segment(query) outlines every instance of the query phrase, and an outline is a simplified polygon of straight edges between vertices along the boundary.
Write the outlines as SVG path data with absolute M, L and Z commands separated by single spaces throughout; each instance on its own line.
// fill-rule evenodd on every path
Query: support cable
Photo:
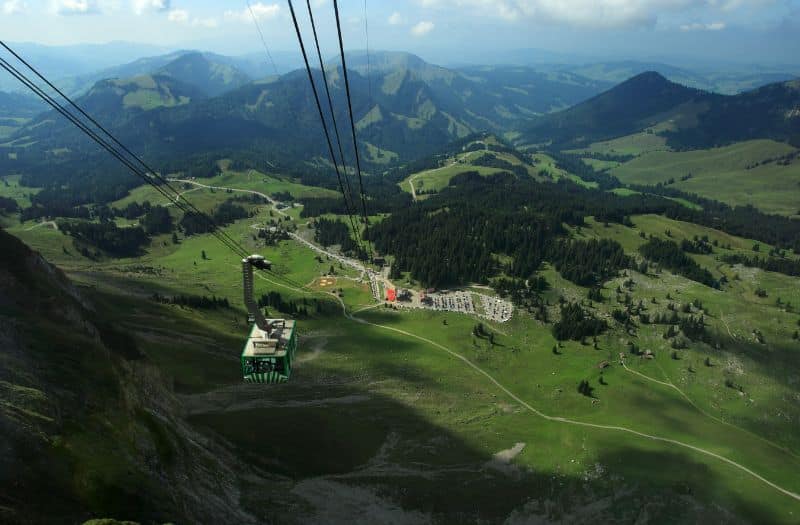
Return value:
M 189 211 L 179 199 L 177 193 L 173 196 L 160 184 L 156 183 L 151 176 L 144 172 L 109 143 L 63 106 L 56 101 L 25 75 L 0 56 L 0 66 L 8 72 L 69 121 L 126 167 L 134 174 L 150 185 L 170 202 L 174 201 L 177 207 L 185 212 Z M 211 233 L 227 247 L 237 253 L 247 253 L 244 249 L 223 232 L 219 231 L 218 227 L 207 214 L 200 212 L 212 228 Z
M 330 112 L 336 140 L 341 161 L 351 206 L 354 207 L 353 202 L 353 194 L 348 175 L 348 171 L 341 140 L 336 119 L 326 71 L 325 70 L 324 62 L 322 57 L 310 0 L 306 0 L 310 20 L 319 62 L 325 88 L 329 110 Z M 356 235 L 358 232 L 354 232 Z
M 0 45 L 9 52 L 94 125 L 98 129 L 124 152 L 144 169 L 144 175 L 153 186 L 158 186 L 150 181 L 150 177 L 155 178 L 160 185 L 164 185 L 178 197 L 180 192 L 170 185 L 169 181 L 160 175 L 157 171 L 142 160 L 139 156 L 134 153 L 96 120 L 57 87 L 40 72 L 5 43 L 0 40 Z M 85 123 L 77 124 L 78 118 L 44 92 L 22 73 L 3 59 L 5 69 L 35 92 L 41 98 L 83 131 L 91 130 Z M 193 213 L 203 215 L 214 230 L 219 228 L 210 216 L 200 210 L 189 201 L 184 201 Z M 105 145 L 99 142 L 96 136 L 88 135 L 110 153 L 115 156 L 123 154 L 114 148 L 117 154 L 112 153 L 106 146 L 112 146 L 104 141 Z M 245 251 L 242 246 L 225 232 L 219 231 L 231 243 Z M 17 75 L 21 75 L 25 80 L 24 81 Z M 16 74 L 11 71 L 9 67 L 13 69 Z M 43 99 L 42 95 L 48 97 Z M 185 208 L 180 208 L 185 212 Z M 65 110 L 69 115 L 65 114 Z
M 347 100 L 353 144 L 355 152 L 356 168 L 358 176 L 360 193 L 361 197 L 362 212 L 364 219 L 366 236 L 369 240 L 369 222 L 366 204 L 366 195 L 364 189 L 355 126 L 352 108 L 352 102 L 342 36 L 341 25 L 338 4 L 338 0 L 333 1 L 335 13 L 339 45 L 341 57 Z M 366 242 L 370 253 L 370 260 L 372 257 L 369 241 Z
M 334 151 L 327 123 L 325 119 L 318 92 L 314 81 L 312 72 L 293 5 L 292 0 L 287 0 L 290 10 L 294 26 L 305 64 L 306 70 L 318 111 L 319 117 L 322 124 L 330 156 L 333 163 L 341 193 L 342 193 L 350 222 L 354 232 L 358 232 L 353 217 L 353 213 L 346 196 L 341 174 Z M 356 240 L 361 250 L 360 236 L 356 235 Z

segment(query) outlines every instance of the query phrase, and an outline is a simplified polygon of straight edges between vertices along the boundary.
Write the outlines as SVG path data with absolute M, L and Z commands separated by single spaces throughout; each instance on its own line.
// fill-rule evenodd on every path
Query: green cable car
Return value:
M 270 269 L 271 263 L 259 255 L 252 255 L 242 260 L 243 268 L 244 300 L 250 316 L 254 323 L 241 355 L 242 374 L 245 382 L 258 383 L 280 383 L 289 381 L 297 345 L 296 326 L 295 320 L 275 319 L 266 319 L 253 298 L 253 268 Z

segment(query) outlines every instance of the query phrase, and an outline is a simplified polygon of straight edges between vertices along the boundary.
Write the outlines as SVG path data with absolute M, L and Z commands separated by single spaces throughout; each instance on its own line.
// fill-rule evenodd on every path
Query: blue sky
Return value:
M 366 0 L 371 49 L 409 50 L 437 62 L 464 62 L 471 53 L 490 59 L 512 49 L 536 48 L 608 58 L 647 58 L 676 57 L 759 62 L 798 62 L 800 54 L 800 0 L 400 0 L 396 1 Z M 230 54 L 240 54 L 260 50 L 260 43 L 245 1 L 175 0 L 0 0 L 0 33 L 4 39 L 55 45 L 117 41 L 144 42 L 172 48 L 198 48 Z M 260 22 L 269 46 L 275 51 L 297 49 L 286 1 L 250 0 L 253 12 Z M 363 0 L 341 0 L 346 47 L 362 49 L 366 46 Z M 326 46 L 332 54 L 334 42 L 332 0 L 312 0 Z M 295 8 L 305 14 L 305 0 L 295 0 Z

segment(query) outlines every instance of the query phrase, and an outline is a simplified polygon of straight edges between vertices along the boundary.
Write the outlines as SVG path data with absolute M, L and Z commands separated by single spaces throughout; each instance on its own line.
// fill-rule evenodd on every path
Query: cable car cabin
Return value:
M 255 383 L 281 383 L 289 380 L 297 344 L 295 320 L 275 319 L 266 319 L 254 300 L 253 293 L 253 268 L 266 269 L 271 268 L 271 263 L 259 255 L 252 255 L 242 260 L 244 299 L 248 312 L 254 323 L 241 355 L 241 364 L 244 381 Z
M 297 345 L 295 326 L 295 321 L 280 319 L 266 319 L 267 323 L 272 327 L 269 333 L 261 329 L 258 325 L 254 324 L 241 355 L 242 372 L 244 381 L 254 383 L 275 383 L 286 382 L 290 378 L 292 366 Z

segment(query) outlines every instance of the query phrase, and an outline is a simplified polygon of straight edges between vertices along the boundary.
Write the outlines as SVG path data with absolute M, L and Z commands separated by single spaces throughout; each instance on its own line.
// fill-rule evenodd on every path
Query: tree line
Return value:
M 230 308 L 229 300 L 225 298 L 213 296 L 209 297 L 205 296 L 187 295 L 167 296 L 155 293 L 150 297 L 154 301 L 163 304 L 168 304 L 182 306 L 199 309 L 209 309 Z
M 639 252 L 647 259 L 689 279 L 693 280 L 714 288 L 719 288 L 719 283 L 708 270 L 702 267 L 682 250 L 678 244 L 670 240 L 663 240 L 656 237 L 651 237 L 648 242 L 639 247 Z
M 800 260 L 796 259 L 770 257 L 748 256 L 741 254 L 728 254 L 720 257 L 721 261 L 731 265 L 739 264 L 750 267 L 756 267 L 765 270 L 784 274 L 790 276 L 800 276 Z

